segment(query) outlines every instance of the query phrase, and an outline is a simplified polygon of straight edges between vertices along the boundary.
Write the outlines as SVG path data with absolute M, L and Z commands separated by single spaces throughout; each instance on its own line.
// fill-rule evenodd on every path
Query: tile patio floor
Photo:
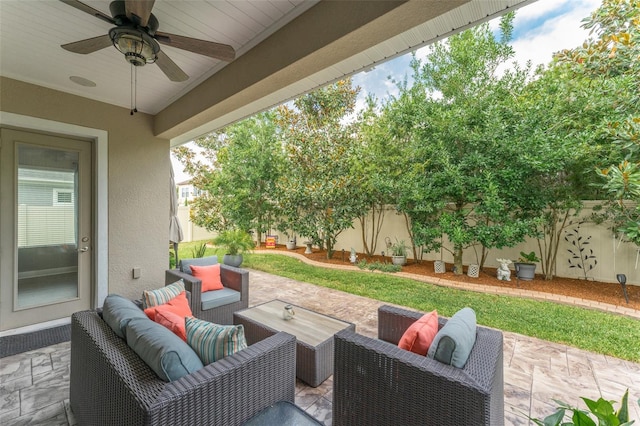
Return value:
M 512 333 L 504 332 L 505 425 L 530 425 L 524 413 L 535 417 L 549 415 L 555 410 L 551 398 L 560 399 L 574 405 L 583 405 L 578 397 L 585 396 L 596 399 L 601 395 L 605 398 L 619 401 L 626 388 L 630 388 L 629 405 L 631 418 L 640 424 L 640 409 L 636 402 L 640 396 L 640 364 L 634 363 Z M 0 359 L 0 425 L 76 425 L 68 403 L 70 346 L 67 342 L 38 350 Z M 381 302 L 256 271 L 250 271 L 250 306 L 276 298 L 355 323 L 358 333 L 375 337 L 377 333 L 377 309 Z M 316 389 L 297 382 L 296 403 L 326 425 L 331 425 L 332 382 L 330 378 Z

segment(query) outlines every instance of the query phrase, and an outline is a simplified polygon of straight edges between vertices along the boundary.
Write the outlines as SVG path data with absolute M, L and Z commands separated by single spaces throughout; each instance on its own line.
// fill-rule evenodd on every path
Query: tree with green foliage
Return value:
M 177 156 L 185 165 L 185 170 L 193 176 L 192 183 L 204 193 L 193 202 L 192 219 L 194 223 L 207 229 L 221 231 L 226 229 L 237 228 L 244 231 L 255 230 L 259 242 L 263 233 L 267 231 L 275 220 L 277 204 L 275 200 L 276 182 L 282 169 L 283 151 L 277 135 L 273 112 L 265 112 L 233 124 L 218 132 L 212 133 L 195 141 L 196 148 L 192 149 L 181 147 L 175 150 Z
M 558 252 L 564 233 L 581 210 L 585 199 L 595 199 L 599 197 L 595 176 L 590 172 L 600 161 L 613 154 L 598 130 L 598 124 L 606 110 L 606 104 L 601 96 L 596 96 L 593 90 L 580 79 L 568 79 L 566 71 L 563 67 L 552 64 L 549 68 L 539 70 L 537 78 L 530 82 L 519 98 L 517 106 L 519 118 L 514 136 L 520 146 L 537 151 L 533 156 L 530 152 L 522 152 L 530 163 L 529 168 L 535 172 L 528 181 L 529 190 L 525 195 L 526 199 L 520 204 L 526 217 L 538 218 L 536 235 L 541 267 L 546 279 L 551 279 L 555 274 Z
M 597 94 L 606 98 L 609 115 L 600 120 L 600 129 L 610 143 L 619 149 L 625 158 L 612 165 L 612 162 L 602 164 L 596 171 L 605 182 L 603 187 L 612 201 L 609 212 L 616 230 L 621 232 L 630 241 L 640 247 L 640 89 L 640 7 L 640 0 L 603 0 L 602 5 L 583 21 L 585 28 L 590 29 L 590 38 L 577 48 L 557 53 L 558 61 L 566 66 L 571 78 L 579 78 L 589 81 L 592 87 L 597 88 Z
M 353 221 L 364 213 L 367 207 L 362 197 L 361 180 L 359 176 L 352 173 L 355 155 L 359 152 L 357 141 L 353 134 L 352 126 L 345 119 L 354 111 L 355 101 L 359 88 L 352 88 L 351 80 L 347 79 L 330 85 L 296 99 L 292 106 L 284 105 L 278 108 L 277 119 L 284 145 L 285 161 L 278 184 L 278 202 L 286 228 L 310 239 L 314 244 L 326 249 L 328 258 L 332 256 L 338 235 L 344 230 L 353 226 Z
M 403 152 L 403 146 L 397 143 L 398 139 L 394 138 L 391 131 L 393 127 L 389 116 L 378 110 L 378 104 L 375 98 L 368 96 L 366 102 L 366 106 L 358 115 L 355 134 L 358 140 L 358 147 L 361 151 L 355 158 L 353 173 L 361 177 L 362 186 L 360 194 L 363 198 L 363 202 L 368 206 L 368 211 L 358 218 L 360 224 L 362 241 L 365 253 L 370 256 L 374 255 L 377 251 L 377 245 L 387 209 L 389 205 L 396 205 L 399 191 L 398 186 L 401 177 L 405 170 L 406 157 Z
M 522 194 L 528 191 L 527 185 L 532 175 L 529 158 L 522 156 L 524 149 L 513 141 L 514 127 L 518 121 L 516 102 L 527 81 L 528 69 L 499 70 L 514 54 L 508 43 L 512 29 L 513 13 L 501 19 L 501 40 L 497 39 L 486 23 L 433 45 L 424 63 L 415 57 L 412 63 L 414 85 L 402 87 L 399 97 L 387 105 L 401 127 L 395 134 L 409 137 L 409 166 L 403 175 L 403 187 L 398 206 L 410 216 L 416 242 L 430 250 L 442 247 L 441 237 L 445 234 L 451 243 L 456 273 L 462 274 L 463 250 L 480 243 L 484 249 L 478 262 L 483 265 L 488 249 L 516 245 L 532 232 L 534 222 L 522 214 Z

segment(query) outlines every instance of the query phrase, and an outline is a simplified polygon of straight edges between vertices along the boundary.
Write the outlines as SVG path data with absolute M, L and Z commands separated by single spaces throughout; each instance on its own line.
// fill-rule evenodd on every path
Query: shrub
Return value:
M 363 259 L 357 265 L 360 269 L 377 270 L 384 272 L 389 272 L 393 273 L 401 271 L 401 265 L 395 265 L 386 263 L 382 263 L 378 261 L 370 263 Z
M 628 388 L 621 400 L 620 407 L 617 413 L 614 409 L 611 401 L 606 401 L 601 397 L 596 401 L 583 397 L 582 399 L 588 407 L 587 411 L 569 405 L 561 401 L 554 400 L 558 405 L 558 410 L 553 414 L 543 419 L 544 420 L 529 418 L 539 426 L 577 426 L 581 425 L 588 426 L 625 426 L 632 425 L 635 421 L 629 421 L 628 402 Z M 564 417 L 570 414 L 566 411 L 573 413 L 571 417 L 571 422 L 563 422 Z M 590 416 L 594 416 L 598 421 L 597 424 Z M 640 398 L 637 403 L 640 405 Z

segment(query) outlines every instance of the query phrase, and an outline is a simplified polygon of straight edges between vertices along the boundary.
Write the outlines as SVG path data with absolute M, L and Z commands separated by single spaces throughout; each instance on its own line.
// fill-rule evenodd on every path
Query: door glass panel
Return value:
M 17 246 L 18 272 L 16 308 L 20 309 L 71 300 L 78 297 L 78 202 L 78 164 L 79 156 L 77 152 L 20 144 L 18 148 L 17 191 Z

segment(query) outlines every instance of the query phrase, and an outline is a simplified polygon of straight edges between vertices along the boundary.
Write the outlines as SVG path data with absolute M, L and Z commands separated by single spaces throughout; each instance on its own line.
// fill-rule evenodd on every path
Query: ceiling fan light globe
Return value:
M 142 66 L 148 63 L 154 63 L 157 59 L 157 54 L 160 49 L 159 45 L 153 38 L 142 32 L 128 28 L 113 28 L 109 33 L 114 46 L 125 55 L 126 60 L 136 66 Z

